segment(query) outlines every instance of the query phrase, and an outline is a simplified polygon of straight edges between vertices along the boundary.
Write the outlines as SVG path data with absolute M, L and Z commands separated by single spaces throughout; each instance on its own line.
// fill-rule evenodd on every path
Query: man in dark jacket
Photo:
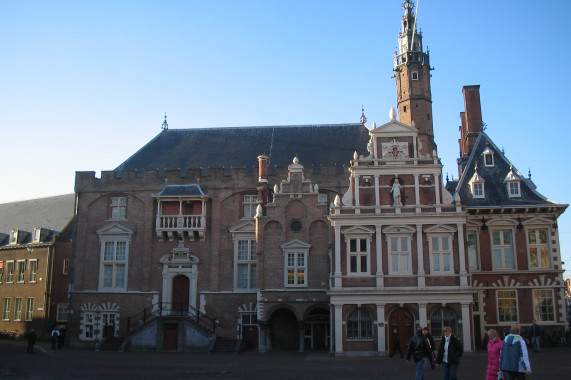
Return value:
M 442 364 L 443 368 L 443 380 L 457 380 L 456 376 L 459 363 L 459 359 L 463 353 L 463 348 L 461 342 L 454 336 L 450 327 L 443 327 L 443 333 L 444 335 L 440 344 L 436 360 L 437 364 Z
M 426 337 L 422 333 L 422 329 L 418 329 L 416 335 L 411 338 L 408 345 L 407 354 L 407 361 L 410 361 L 412 355 L 416 364 L 416 369 L 415 380 L 424 380 L 424 369 L 427 361 L 430 356 L 431 352 L 429 343 Z
M 400 345 L 400 336 L 397 330 L 395 329 L 393 333 L 393 343 L 392 352 L 390 355 L 391 359 L 397 351 L 401 354 L 400 355 L 402 359 L 404 357 L 403 352 Z

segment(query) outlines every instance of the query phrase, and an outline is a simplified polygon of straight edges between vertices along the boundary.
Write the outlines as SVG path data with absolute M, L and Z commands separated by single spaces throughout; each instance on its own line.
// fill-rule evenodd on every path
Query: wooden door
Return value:
M 190 283 L 189 278 L 183 275 L 179 275 L 173 278 L 172 304 L 172 311 L 188 311 L 190 288 Z
M 258 326 L 248 325 L 242 327 L 242 333 L 244 341 L 245 344 L 247 349 L 257 349 L 259 345 L 259 333 Z
M 176 351 L 178 347 L 178 324 L 174 323 L 170 324 L 164 324 L 163 345 L 163 350 L 172 350 Z
M 389 317 L 389 330 L 387 336 L 389 352 L 393 352 L 393 337 L 395 328 L 399 332 L 400 338 L 400 346 L 403 352 L 407 349 L 408 343 L 410 339 L 415 333 L 414 323 L 414 319 L 410 313 L 403 308 L 399 308 L 391 313 Z

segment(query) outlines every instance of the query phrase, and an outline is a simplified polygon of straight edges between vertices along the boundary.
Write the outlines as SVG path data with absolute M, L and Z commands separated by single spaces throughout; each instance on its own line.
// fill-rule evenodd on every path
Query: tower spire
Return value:
M 400 122 L 410 125 L 414 124 L 418 131 L 423 147 L 423 154 L 431 154 L 436 148 L 433 131 L 431 88 L 430 84 L 431 70 L 428 51 L 424 52 L 423 47 L 422 33 L 417 31 L 416 24 L 416 17 L 414 13 L 414 5 L 412 0 L 406 0 L 402 5 L 404 11 L 401 21 L 401 30 L 398 36 L 398 50 L 395 54 L 394 61 L 394 69 L 397 87 L 397 103 Z

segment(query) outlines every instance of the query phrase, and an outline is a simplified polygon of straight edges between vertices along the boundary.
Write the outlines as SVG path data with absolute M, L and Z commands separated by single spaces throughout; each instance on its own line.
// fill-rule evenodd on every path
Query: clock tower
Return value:
M 398 38 L 398 52 L 395 52 L 394 67 L 397 89 L 397 102 L 399 121 L 406 124 L 415 126 L 419 132 L 418 137 L 422 144 L 422 154 L 431 154 L 436 148 L 433 131 L 431 89 L 430 84 L 431 70 L 428 51 L 423 52 L 422 35 L 416 28 L 416 18 L 413 12 L 414 6 L 411 0 L 406 0 L 403 4 L 404 14 L 402 18 L 402 28 Z

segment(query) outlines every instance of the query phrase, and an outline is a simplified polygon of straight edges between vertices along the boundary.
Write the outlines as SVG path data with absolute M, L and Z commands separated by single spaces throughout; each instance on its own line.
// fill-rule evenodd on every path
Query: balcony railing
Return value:
M 196 231 L 199 238 L 203 239 L 206 222 L 206 219 L 204 215 L 157 215 L 156 220 L 156 230 L 158 238 L 162 238 L 163 233 L 166 233 L 169 237 L 171 241 L 175 234 L 181 236 L 185 234 L 189 236 L 192 239 Z

